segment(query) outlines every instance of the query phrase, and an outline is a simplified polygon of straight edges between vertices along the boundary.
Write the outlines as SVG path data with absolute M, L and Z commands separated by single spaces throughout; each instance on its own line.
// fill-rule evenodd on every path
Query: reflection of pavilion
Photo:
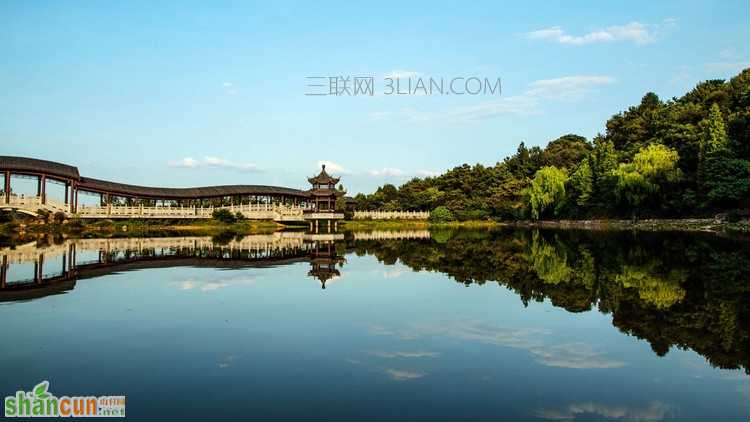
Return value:
M 316 278 L 320 281 L 322 289 L 326 289 L 326 283 L 340 277 L 340 271 L 336 269 L 336 265 L 345 263 L 345 258 L 337 254 L 335 244 L 331 242 L 316 242 L 315 247 L 311 250 L 309 259 L 312 267 L 308 275 Z
M 343 257 L 336 254 L 335 240 L 343 240 L 343 234 L 329 234 L 321 235 L 298 232 L 277 232 L 269 235 L 252 235 L 220 245 L 205 237 L 142 238 L 122 239 L 86 239 L 68 240 L 60 244 L 37 247 L 35 243 L 29 243 L 12 248 L 0 248 L 0 302 L 29 299 L 65 292 L 72 289 L 78 280 L 120 272 L 151 268 L 186 267 L 204 267 L 226 269 L 259 268 L 286 265 L 301 262 L 310 262 L 312 268 L 308 274 L 318 277 L 322 284 L 340 275 L 335 265 L 345 261 Z

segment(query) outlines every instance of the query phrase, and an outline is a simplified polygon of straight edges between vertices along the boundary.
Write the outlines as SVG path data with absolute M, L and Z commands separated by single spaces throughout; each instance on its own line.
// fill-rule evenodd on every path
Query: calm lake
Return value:
M 510 230 L 350 233 L 319 235 L 290 232 L 234 238 L 181 237 L 138 239 L 92 239 L 24 243 L 0 250 L 6 266 L 0 298 L 2 329 L 0 392 L 4 397 L 48 379 L 55 395 L 126 395 L 128 418 L 162 420 L 201 419 L 371 420 L 656 421 L 748 421 L 750 412 L 750 241 L 698 234 Z

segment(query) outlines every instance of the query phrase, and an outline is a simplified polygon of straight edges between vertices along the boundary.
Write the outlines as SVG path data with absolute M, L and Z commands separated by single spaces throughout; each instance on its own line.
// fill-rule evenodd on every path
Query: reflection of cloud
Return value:
M 747 400 L 750 400 L 750 385 L 744 384 L 746 385 L 741 385 L 737 387 L 737 392 Z
M 568 343 L 566 344 L 542 347 L 530 350 L 536 357 L 538 362 L 546 366 L 580 369 L 607 368 L 620 368 L 626 365 L 623 361 L 611 360 L 605 358 L 602 353 L 595 351 L 590 345 L 582 343 Z
M 248 285 L 254 283 L 254 280 L 245 276 L 241 276 L 237 277 L 228 277 L 204 281 L 190 279 L 178 282 L 177 287 L 181 290 L 194 290 L 204 292 L 212 291 L 224 288 L 233 285 Z
M 218 367 L 222 369 L 227 368 L 230 366 L 235 358 L 233 355 L 227 355 L 219 362 Z
M 378 350 L 365 352 L 368 354 L 376 357 L 387 358 L 413 358 L 432 357 L 436 357 L 440 354 L 436 352 L 424 351 L 393 351 L 393 352 Z
M 552 420 L 566 420 L 564 421 L 576 420 L 579 416 L 588 415 L 597 415 L 609 420 L 614 420 L 628 422 L 653 422 L 660 421 L 672 413 L 672 407 L 666 404 L 659 402 L 653 402 L 644 408 L 635 408 L 626 406 L 614 405 L 608 405 L 590 402 L 588 403 L 574 403 L 563 409 L 542 409 L 535 412 L 535 416 L 543 419 Z
M 404 340 L 411 340 L 424 336 L 443 336 L 451 338 L 525 350 L 531 353 L 538 363 L 546 366 L 576 369 L 587 369 L 620 368 L 625 366 L 625 362 L 606 358 L 604 353 L 585 343 L 567 343 L 555 345 L 547 345 L 544 341 L 544 336 L 549 334 L 550 330 L 527 328 L 513 329 L 494 326 L 476 321 L 449 321 L 451 322 L 415 325 L 401 329 L 392 330 L 381 325 L 370 325 L 367 330 L 372 334 L 398 337 Z
M 401 277 L 404 273 L 403 269 L 398 267 L 395 267 L 391 269 L 379 270 L 374 271 L 379 274 L 385 279 L 392 279 Z
M 399 381 L 403 381 L 416 379 L 421 378 L 428 374 L 421 372 L 410 371 L 404 370 L 399 370 L 388 368 L 384 371 L 394 380 Z

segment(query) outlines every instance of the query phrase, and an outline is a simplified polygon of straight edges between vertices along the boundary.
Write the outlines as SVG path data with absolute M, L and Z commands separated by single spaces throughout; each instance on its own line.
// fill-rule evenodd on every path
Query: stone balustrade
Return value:
M 411 220 L 423 220 L 429 218 L 429 212 L 417 211 L 355 211 L 353 218 L 356 220 L 364 220 L 368 219 L 373 220 L 394 220 L 398 219 Z

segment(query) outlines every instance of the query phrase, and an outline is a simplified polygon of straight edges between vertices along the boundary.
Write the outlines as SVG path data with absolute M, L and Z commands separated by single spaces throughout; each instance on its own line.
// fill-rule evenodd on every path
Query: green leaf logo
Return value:
M 49 397 L 48 389 L 49 385 L 49 381 L 42 381 L 42 382 L 36 385 L 33 390 L 34 396 L 38 398 L 44 398 Z

